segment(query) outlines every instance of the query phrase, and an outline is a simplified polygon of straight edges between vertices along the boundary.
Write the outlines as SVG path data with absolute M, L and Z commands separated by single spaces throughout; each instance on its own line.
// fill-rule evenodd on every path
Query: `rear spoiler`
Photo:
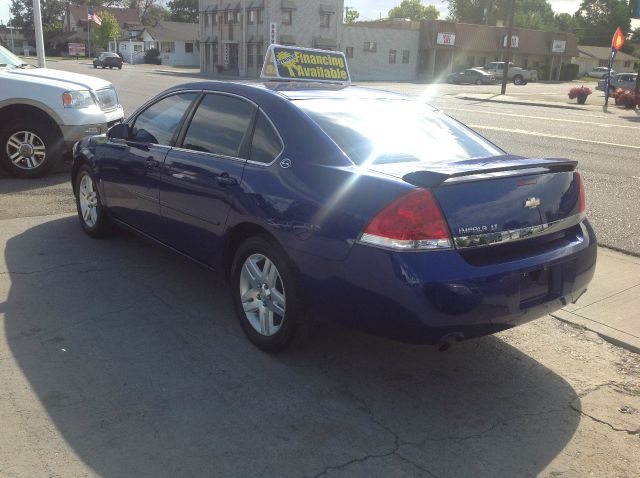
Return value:
M 516 159 L 512 156 L 502 157 L 503 159 L 494 157 L 487 160 L 469 160 L 460 162 L 450 163 L 443 168 L 447 171 L 437 171 L 437 166 L 431 170 L 416 171 L 405 174 L 401 179 L 416 186 L 432 188 L 440 185 L 447 181 L 456 179 L 472 181 L 486 179 L 486 175 L 494 175 L 495 173 L 512 172 L 516 175 L 520 172 L 526 174 L 524 170 L 545 169 L 550 173 L 565 172 L 570 172 L 576 169 L 578 161 L 559 158 L 544 158 L 534 159 L 520 158 Z

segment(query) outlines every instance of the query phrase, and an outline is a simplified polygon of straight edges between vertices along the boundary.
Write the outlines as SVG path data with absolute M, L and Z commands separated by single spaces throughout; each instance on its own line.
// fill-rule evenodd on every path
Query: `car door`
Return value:
M 220 93 L 207 93 L 202 97 L 189 122 L 183 129 L 179 146 L 169 152 L 163 164 L 160 194 L 160 206 L 162 218 L 162 241 L 200 261 L 213 266 L 225 226 L 228 214 L 235 197 L 241 194 L 240 186 L 248 152 L 252 126 L 257 109 L 254 104 L 241 97 Z
M 131 121 L 131 137 L 126 140 L 110 139 L 100 160 L 101 168 L 100 178 L 103 184 L 106 201 L 112 214 L 118 219 L 152 236 L 157 237 L 160 225 L 159 191 L 162 162 L 177 138 L 180 127 L 193 102 L 198 96 L 199 92 L 185 92 L 166 96 L 148 106 Z

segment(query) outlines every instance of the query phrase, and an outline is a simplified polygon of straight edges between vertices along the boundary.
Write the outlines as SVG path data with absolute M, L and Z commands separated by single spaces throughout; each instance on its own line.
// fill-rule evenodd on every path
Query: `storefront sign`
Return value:
M 265 79 L 269 79 L 341 83 L 350 83 L 350 78 L 345 55 L 341 52 L 296 47 L 273 44 L 268 47 L 263 66 L 261 77 Z
M 515 35 L 511 35 L 511 48 L 518 48 L 519 46 L 519 36 Z M 508 35 L 504 35 L 503 40 L 503 47 L 507 49 L 507 39 Z
M 454 46 L 455 44 L 456 34 L 454 33 L 438 33 L 437 35 L 437 39 L 436 44 L 441 45 L 445 45 Z
M 275 22 L 271 22 L 270 25 L 270 44 L 274 44 L 277 43 L 277 25 Z
M 553 40 L 552 49 L 552 53 L 564 53 L 566 50 L 566 41 L 562 40 Z
M 68 48 L 70 57 L 71 56 L 85 56 L 85 47 L 84 43 L 68 43 Z

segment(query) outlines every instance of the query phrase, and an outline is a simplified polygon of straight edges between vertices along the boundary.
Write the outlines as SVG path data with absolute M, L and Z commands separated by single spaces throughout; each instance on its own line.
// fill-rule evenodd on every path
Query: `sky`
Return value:
M 345 0 L 345 5 L 354 8 L 360 12 L 360 19 L 365 20 L 378 19 L 380 15 L 385 16 L 391 8 L 399 4 L 402 0 Z M 550 3 L 555 11 L 559 13 L 564 12 L 573 14 L 578 8 L 580 4 L 580 0 L 551 0 Z M 0 0 L 0 18 L 5 24 L 10 18 L 9 7 L 12 0 Z M 445 3 L 439 0 L 423 0 L 423 5 L 432 4 L 441 11 L 441 19 L 447 16 L 447 8 Z

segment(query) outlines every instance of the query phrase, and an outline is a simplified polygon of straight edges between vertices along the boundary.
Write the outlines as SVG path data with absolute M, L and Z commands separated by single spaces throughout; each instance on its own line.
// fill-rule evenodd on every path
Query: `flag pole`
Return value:
M 88 56 L 90 60 L 91 58 L 91 42 L 90 38 L 91 28 L 91 23 L 92 23 L 89 19 L 88 21 Z

